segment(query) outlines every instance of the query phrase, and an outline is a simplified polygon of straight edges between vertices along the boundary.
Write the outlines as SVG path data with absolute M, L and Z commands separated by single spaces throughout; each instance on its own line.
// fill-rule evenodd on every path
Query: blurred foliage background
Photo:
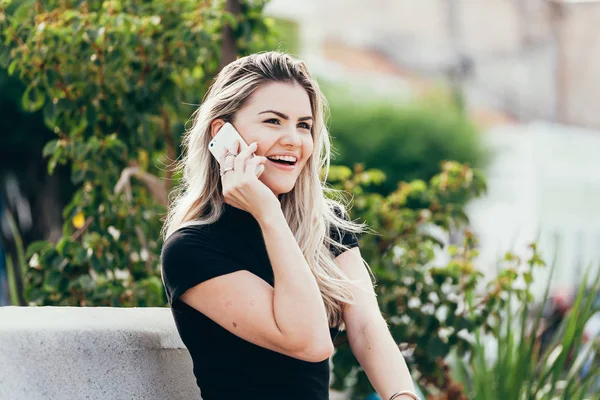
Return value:
M 58 166 L 68 166 L 74 193 L 62 212 L 64 220 L 60 239 L 36 241 L 28 249 L 29 267 L 24 288 L 29 304 L 68 305 L 156 306 L 165 304 L 165 298 L 158 272 L 158 256 L 161 244 L 159 232 L 169 190 L 173 183 L 167 166 L 177 158 L 180 139 L 193 108 L 185 104 L 197 104 L 220 66 L 223 54 L 231 58 L 264 46 L 270 29 L 261 15 L 263 2 L 241 2 L 236 10 L 225 10 L 222 4 L 210 2 L 180 1 L 174 3 L 129 1 L 43 2 L 20 1 L 8 3 L 2 23 L 2 42 L 6 44 L 0 55 L 1 66 L 23 83 L 24 92 L 14 91 L 24 111 L 35 112 L 55 138 L 45 143 L 42 155 L 48 158 L 48 171 L 51 175 Z M 16 125 L 12 137 L 26 137 L 19 132 L 27 127 Z M 41 130 L 40 142 L 48 137 L 47 130 Z
M 160 228 L 169 190 L 177 183 L 167 166 L 179 156 L 179 146 L 187 121 L 220 67 L 237 56 L 268 49 L 299 51 L 298 27 L 291 21 L 265 18 L 263 1 L 222 2 L 179 0 L 167 3 L 160 1 L 0 1 L 0 168 L 2 201 L 10 223 L 4 233 L 13 305 L 163 306 L 167 304 L 159 274 Z M 490 335 L 511 349 L 516 340 L 506 339 L 498 325 L 511 311 L 511 299 L 533 305 L 528 289 L 533 269 L 545 264 L 534 245 L 527 261 L 507 253 L 497 276 L 487 282 L 476 266 L 477 238 L 469 229 L 465 206 L 468 200 L 484 193 L 487 184 L 479 169 L 488 159 L 477 128 L 450 95 L 394 102 L 372 94 L 351 97 L 342 86 L 322 81 L 331 107 L 330 128 L 337 152 L 329 183 L 353 196 L 351 217 L 365 222 L 378 234 L 362 236 L 360 248 L 379 279 L 377 289 L 381 308 L 421 387 L 434 399 L 480 398 L 486 377 L 477 373 L 485 347 L 474 335 Z M 362 399 L 374 392 L 341 334 L 334 359 L 334 388 L 350 390 L 353 399 Z M 578 334 L 590 315 L 591 305 L 582 303 L 580 318 L 573 319 L 551 349 L 577 353 L 585 346 Z M 581 395 L 556 384 L 566 376 L 578 377 L 583 367 L 562 359 L 560 371 L 552 370 L 552 388 L 534 398 Z M 519 327 L 523 345 L 534 347 L 537 342 L 523 318 Z M 506 371 L 516 358 L 498 357 L 497 371 Z M 518 363 L 534 379 L 537 363 Z M 29 220 L 19 207 L 24 201 L 32 205 Z M 17 181 L 21 197 L 6 189 Z M 526 380 L 513 384 L 517 391 L 527 386 Z M 544 389 L 548 377 L 535 381 Z M 581 377 L 592 381 L 596 373 Z
M 378 96 L 367 88 L 360 94 L 338 84 L 325 84 L 325 92 L 330 103 L 331 113 L 330 130 L 335 142 L 337 153 L 334 163 L 352 167 L 355 163 L 363 163 L 370 168 L 376 168 L 385 172 L 387 180 L 376 188 L 384 194 L 395 190 L 398 182 L 416 179 L 428 180 L 438 173 L 440 162 L 447 160 L 454 160 L 478 168 L 483 167 L 488 156 L 482 144 L 479 130 L 459 106 L 453 102 L 451 96 L 442 92 L 419 99 L 411 100 Z

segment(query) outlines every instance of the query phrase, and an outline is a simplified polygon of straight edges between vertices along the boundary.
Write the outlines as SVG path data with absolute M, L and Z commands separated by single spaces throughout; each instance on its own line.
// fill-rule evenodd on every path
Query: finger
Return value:
M 231 155 L 228 156 L 226 155 L 230 154 L 228 149 L 224 148 L 220 157 L 220 176 L 223 183 L 225 186 L 225 181 L 228 180 L 225 175 L 232 173 L 231 167 L 233 167 L 234 163 L 235 157 Z M 224 170 L 228 170 L 228 171 L 222 174 L 221 173 Z
M 236 171 L 240 174 L 244 174 L 247 161 L 252 153 L 256 151 L 257 147 L 257 143 L 255 142 L 249 146 L 245 149 L 240 152 L 235 161 L 235 167 Z
M 265 170 L 265 165 L 263 164 L 259 164 L 256 171 L 256 177 L 259 178 Z
M 233 157 L 237 156 L 238 152 L 238 143 L 239 142 L 235 141 L 232 143 L 228 143 L 224 146 L 223 153 L 223 161 L 222 165 L 224 165 L 226 159 L 233 159 Z
M 259 167 L 263 162 L 262 157 L 258 156 L 256 156 L 248 160 L 246 164 L 246 168 L 244 173 L 247 178 L 250 178 L 254 176 L 258 176 L 259 168 Z
M 240 145 L 238 140 L 235 140 L 233 143 L 225 147 L 230 151 L 228 152 L 232 153 L 237 156 L 239 154 L 240 150 L 239 145 Z
M 264 171 L 265 165 L 267 158 L 260 156 L 256 156 L 249 160 L 246 164 L 246 169 L 244 173 L 249 178 L 254 176 L 259 177 Z
M 237 140 L 228 144 L 226 147 L 227 154 L 226 155 L 226 163 L 228 168 L 234 166 L 235 160 L 239 153 L 239 143 Z
M 242 204 L 238 203 L 238 202 L 231 198 L 224 198 L 224 202 L 236 208 L 238 208 L 244 210 L 245 210 Z
M 224 169 L 226 168 L 228 169 L 234 166 L 235 161 L 236 157 L 231 153 L 228 153 L 228 155 L 226 155 L 224 162 L 222 165 L 223 170 Z
M 226 158 L 226 156 L 228 149 L 224 147 L 222 150 L 218 160 L 221 167 L 221 168 L 224 167 Z
M 238 143 L 236 140 L 235 142 L 227 144 L 224 148 L 225 155 L 224 156 L 223 168 L 229 168 L 233 166 L 234 164 L 235 157 L 237 156 L 238 152 Z

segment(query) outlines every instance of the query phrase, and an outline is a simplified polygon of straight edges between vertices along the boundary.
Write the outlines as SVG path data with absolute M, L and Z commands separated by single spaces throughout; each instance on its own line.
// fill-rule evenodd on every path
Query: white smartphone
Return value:
M 248 147 L 248 145 L 230 122 L 223 125 L 223 126 L 209 143 L 209 150 L 218 162 L 220 162 L 220 158 L 223 153 L 225 148 L 233 148 L 236 140 L 240 142 L 240 147 L 239 152 L 240 152 Z M 264 170 L 264 165 L 258 165 L 256 173 L 257 177 L 261 175 Z M 252 154 L 251 158 L 255 156 Z

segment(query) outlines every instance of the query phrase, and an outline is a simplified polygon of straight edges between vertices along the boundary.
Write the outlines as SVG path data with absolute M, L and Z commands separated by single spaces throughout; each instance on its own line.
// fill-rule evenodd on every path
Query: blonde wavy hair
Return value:
M 264 84 L 272 82 L 299 83 L 309 95 L 314 121 L 312 131 L 315 151 L 301 172 L 295 185 L 291 191 L 280 196 L 281 207 L 292 231 L 318 284 L 328 314 L 330 326 L 343 328 L 343 303 L 353 304 L 354 300 L 351 288 L 357 283 L 348 278 L 334 261 L 330 246 L 344 250 L 344 246 L 330 238 L 329 232 L 337 230 L 358 233 L 364 231 L 364 226 L 342 218 L 346 211 L 341 200 L 333 200 L 326 197 L 325 193 L 340 194 L 326 186 L 326 180 L 329 169 L 331 150 L 330 137 L 325 125 L 327 103 L 317 83 L 312 77 L 304 63 L 280 52 L 266 52 L 243 57 L 229 64 L 218 74 L 200 106 L 193 115 L 193 125 L 186 133 L 183 140 L 183 154 L 175 169 L 182 174 L 182 183 L 173 193 L 163 230 L 164 239 L 183 226 L 215 223 L 222 214 L 224 202 L 218 164 L 207 148 L 211 138 L 211 122 L 219 118 L 229 122 L 237 112 L 244 107 L 253 93 Z

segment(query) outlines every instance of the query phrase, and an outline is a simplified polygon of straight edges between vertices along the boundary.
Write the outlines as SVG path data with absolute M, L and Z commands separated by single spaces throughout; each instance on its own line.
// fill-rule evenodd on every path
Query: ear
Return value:
M 223 126 L 224 126 L 225 122 L 223 119 L 219 118 L 216 119 L 211 122 L 211 137 L 215 138 L 214 137 Z

